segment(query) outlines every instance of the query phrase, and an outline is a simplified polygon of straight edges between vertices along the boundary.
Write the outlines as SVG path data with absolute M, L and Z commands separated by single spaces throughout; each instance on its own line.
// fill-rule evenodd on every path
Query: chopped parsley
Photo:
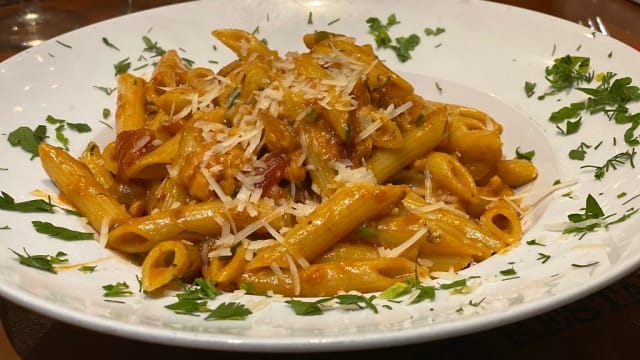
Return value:
M 586 264 L 578 264 L 574 263 L 570 265 L 573 267 L 582 268 L 586 267 L 590 267 L 599 264 L 599 262 L 597 261 L 595 262 L 594 262 Z
M 43 234 L 62 240 L 68 241 L 89 240 L 94 239 L 94 234 L 89 232 L 83 232 L 77 231 L 62 227 L 56 226 L 48 222 L 36 221 L 32 221 L 32 225 L 37 232 Z
M 594 177 L 598 180 L 602 180 L 608 171 L 615 170 L 619 167 L 627 163 L 633 168 L 635 168 L 634 159 L 637 152 L 635 148 L 630 149 L 619 153 L 606 160 L 604 164 L 599 166 L 595 165 L 584 165 L 580 167 L 581 169 L 586 168 L 594 168 Z
M 435 29 L 431 28 L 425 28 L 424 31 L 425 35 L 428 36 L 437 36 L 445 32 L 445 29 L 441 27 L 436 27 Z
M 527 245 L 536 246 L 546 246 L 546 245 L 537 241 L 537 239 L 533 239 L 531 240 L 527 240 L 526 243 Z
M 560 133 L 562 135 L 566 136 L 577 133 L 580 128 L 582 124 L 582 117 L 579 117 L 577 120 L 573 121 L 567 120 L 566 123 L 566 127 L 563 129 L 560 125 L 556 125 L 556 127 Z
M 92 86 L 95 88 L 103 92 L 108 95 L 110 95 L 118 89 L 116 87 L 112 88 L 101 86 Z
M 25 126 L 18 127 L 15 131 L 10 132 L 7 139 L 12 146 L 21 148 L 32 155 L 31 159 L 39 156 L 38 149 L 39 144 L 47 138 L 47 128 L 43 125 L 39 125 L 33 129 Z
M 226 106 L 229 110 L 231 108 L 236 100 L 240 95 L 240 91 L 241 92 L 239 87 L 237 87 L 233 89 L 227 100 Z
M 313 25 L 313 13 L 310 11 L 309 11 L 307 20 L 307 24 L 309 25 Z
M 570 150 L 568 155 L 570 159 L 575 160 L 583 161 L 584 160 L 587 153 L 587 150 L 591 148 L 591 146 L 590 145 L 583 142 L 581 142 L 579 146 L 577 148 Z
M 609 219 L 616 214 L 606 215 L 597 201 L 590 193 L 586 199 L 584 208 L 582 208 L 583 213 L 572 213 L 567 216 L 570 223 L 563 231 L 564 234 L 571 234 L 578 235 L 580 240 L 588 233 L 593 232 L 600 228 L 607 228 L 612 225 L 625 221 L 637 213 L 640 209 L 628 209 L 624 214 L 613 220 L 609 221 Z
M 519 146 L 518 146 L 515 151 L 517 160 L 518 159 L 522 159 L 530 161 L 532 161 L 534 156 L 535 156 L 535 150 L 532 150 L 523 152 L 521 151 Z
M 113 65 L 115 72 L 115 76 L 126 73 L 130 69 L 131 65 L 131 63 L 128 57 L 127 57 Z
M 538 253 L 538 257 L 537 260 L 541 261 L 542 264 L 546 263 L 551 257 L 550 255 L 542 253 Z
M 286 301 L 292 308 L 297 315 L 306 316 L 319 315 L 323 313 L 325 309 L 320 305 L 333 301 L 337 301 L 337 304 L 344 306 L 355 306 L 361 309 L 367 308 L 371 310 L 375 313 L 379 312 L 373 301 L 377 296 L 373 295 L 367 297 L 363 295 L 351 294 L 340 294 L 335 296 L 322 298 L 314 301 L 304 301 L 295 299 L 291 299 Z
M 236 302 L 223 302 L 213 309 L 209 311 L 207 317 L 206 315 L 205 320 L 215 319 L 222 320 L 242 320 L 244 319 L 253 312 L 243 304 Z
M 471 300 L 469 300 L 468 304 L 471 306 L 476 307 L 480 306 L 486 299 L 486 297 L 485 297 L 480 300 L 475 302 Z
M 399 23 L 394 13 L 387 17 L 386 23 L 383 23 L 379 18 L 373 17 L 369 17 L 366 22 L 369 28 L 369 32 L 374 38 L 377 48 L 389 49 L 394 51 L 399 61 L 404 62 L 408 61 L 411 57 L 410 53 L 420 44 L 420 38 L 416 33 L 405 37 L 403 36 L 392 39 L 389 33 L 389 29 L 394 25 Z
M 399 37 L 395 39 L 396 45 L 390 45 L 390 48 L 395 52 L 398 59 L 402 62 L 408 61 L 411 57 L 410 52 L 414 50 L 420 43 L 420 39 L 418 35 L 412 34 L 407 37 Z
M 514 276 L 518 273 L 516 271 L 512 266 L 511 268 L 505 269 L 500 271 L 500 274 L 503 276 Z
M 56 44 L 57 43 L 67 48 L 71 49 L 72 47 L 72 46 L 63 42 L 59 40 L 56 40 Z
M 165 54 L 166 52 L 163 48 L 158 45 L 157 42 L 153 41 L 147 36 L 146 35 L 142 37 L 145 47 L 142 51 L 154 53 L 155 56 L 161 56 Z
M 589 71 L 590 67 L 590 58 L 586 57 L 566 55 L 566 56 L 554 59 L 554 64 L 545 68 L 545 78 L 549 83 L 550 89 L 538 98 L 542 99 L 550 95 L 554 95 L 571 88 L 583 82 L 590 83 L 593 79 L 594 75 L 592 71 Z
M 459 279 L 461 280 L 457 280 L 450 283 L 442 284 L 440 285 L 440 289 L 447 290 L 448 290 L 465 287 L 467 285 L 466 280 L 467 279 Z
M 78 271 L 83 272 L 89 274 L 89 273 L 93 273 L 97 269 L 97 265 L 91 265 L 93 266 L 85 265 L 78 268 Z
M 120 49 L 112 43 L 111 42 L 108 38 L 104 37 L 102 37 L 102 42 L 107 46 L 116 50 L 120 51 Z
M 59 250 L 55 255 L 32 255 L 27 252 L 25 248 L 24 250 L 23 248 L 24 254 L 21 254 L 11 249 L 10 250 L 18 257 L 20 264 L 48 272 L 53 273 L 57 273 L 54 266 L 56 264 L 65 263 L 69 260 L 66 258 L 67 254 Z
M 533 82 L 526 81 L 524 85 L 524 90 L 527 97 L 530 97 L 534 95 L 535 93 L 535 88 L 537 84 Z
M 389 300 L 398 298 L 412 293 L 417 292 L 410 304 L 420 303 L 426 300 L 435 300 L 435 287 L 422 285 L 417 277 L 409 279 L 404 282 L 397 283 L 384 290 L 379 296 L 380 299 L 385 299 Z
M 129 285 L 125 282 L 118 282 L 114 284 L 109 284 L 102 286 L 104 291 L 103 296 L 106 297 L 126 297 L 131 295 L 134 293 L 130 289 Z
M 14 198 L 7 193 L 2 190 L 0 198 L 0 209 L 4 210 L 27 213 L 38 212 L 42 212 L 53 213 L 56 206 L 49 201 L 51 200 L 47 201 L 40 199 L 36 199 L 20 202 L 15 202 Z

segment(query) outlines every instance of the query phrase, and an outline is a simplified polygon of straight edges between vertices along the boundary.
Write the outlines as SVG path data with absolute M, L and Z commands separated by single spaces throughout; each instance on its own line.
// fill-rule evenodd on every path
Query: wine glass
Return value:
M 36 0 L 0 0 L 0 36 L 0 49 L 3 51 L 19 51 L 39 44 L 48 39 L 82 26 L 84 23 L 83 17 L 79 14 L 72 11 L 55 8 L 51 6 L 45 6 L 46 1 Z

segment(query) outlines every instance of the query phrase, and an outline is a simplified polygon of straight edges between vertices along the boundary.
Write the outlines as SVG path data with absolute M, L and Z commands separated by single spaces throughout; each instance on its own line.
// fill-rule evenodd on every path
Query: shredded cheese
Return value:
M 378 247 L 378 252 L 381 257 L 389 258 L 393 258 L 397 257 L 414 244 L 426 234 L 428 230 L 427 228 L 422 228 L 415 233 L 407 240 L 398 246 L 392 249 L 387 249 L 383 247 Z

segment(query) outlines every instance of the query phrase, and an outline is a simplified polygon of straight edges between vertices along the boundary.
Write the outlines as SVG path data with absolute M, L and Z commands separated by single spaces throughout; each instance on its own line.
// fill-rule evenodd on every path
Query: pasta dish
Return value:
M 223 291 L 232 291 L 250 286 L 255 293 L 305 297 L 328 296 L 348 291 L 375 292 L 411 278 L 429 278 L 432 272 L 465 269 L 521 241 L 523 211 L 518 201 L 510 198 L 515 189 L 536 179 L 537 169 L 529 160 L 503 157 L 500 122 L 476 108 L 427 100 L 415 93 L 413 86 L 377 59 L 371 45 L 358 45 L 352 37 L 326 32 L 313 32 L 302 37 L 308 52 L 279 54 L 247 31 L 220 28 L 211 33 L 237 55 L 237 59 L 215 71 L 210 68 L 185 66 L 174 49 L 164 53 L 148 80 L 130 73 L 119 74 L 115 139 L 102 147 L 92 141 L 78 158 L 57 147 L 42 142 L 39 149 L 42 166 L 65 197 L 98 233 L 103 246 L 141 259 L 141 283 L 145 292 L 161 291 L 178 279 L 187 283 L 198 277 L 206 278 Z

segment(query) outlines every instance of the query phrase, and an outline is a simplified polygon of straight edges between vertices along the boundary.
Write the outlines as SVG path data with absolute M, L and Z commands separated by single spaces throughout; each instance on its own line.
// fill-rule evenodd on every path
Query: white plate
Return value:
M 259 25 L 259 36 L 267 39 L 270 46 L 280 51 L 303 51 L 302 34 L 323 29 L 355 36 L 359 43 L 372 42 L 365 20 L 371 16 L 384 19 L 393 12 L 401 23 L 390 30 L 393 37 L 418 32 L 422 40 L 410 61 L 400 64 L 389 51 L 379 50 L 379 57 L 414 83 L 418 92 L 427 98 L 469 105 L 482 109 L 504 124 L 505 154 L 513 157 L 516 146 L 537 151 L 534 160 L 542 173 L 535 186 L 541 190 L 557 179 L 578 179 L 573 189 L 575 200 L 553 193 L 534 210 L 532 226 L 523 239 L 547 243 L 545 248 L 523 244 L 467 270 L 464 275 L 481 275 L 480 286 L 468 295 L 454 295 L 438 290 L 435 302 L 381 309 L 377 315 L 370 311 L 334 312 L 314 317 L 297 317 L 286 304 L 274 303 L 243 321 L 211 321 L 173 314 L 162 306 L 174 301 L 173 297 L 150 299 L 141 294 L 122 299 L 124 304 L 104 302 L 102 285 L 123 281 L 135 286 L 139 269 L 92 242 L 67 243 L 35 233 L 29 221 L 36 219 L 78 229 L 89 229 L 79 219 L 62 214 L 24 214 L 0 211 L 0 226 L 11 227 L 0 231 L 0 295 L 53 318 L 106 333 L 153 342 L 200 348 L 252 351 L 306 352 L 371 348 L 428 341 L 465 334 L 514 322 L 572 302 L 608 285 L 634 270 L 640 262 L 639 216 L 581 239 L 544 230 L 546 225 L 566 221 L 566 214 L 581 211 L 587 194 L 594 194 L 607 214 L 622 214 L 627 208 L 640 206 L 640 198 L 621 205 L 638 193 L 638 172 L 626 165 L 608 173 L 602 181 L 594 180 L 592 171 L 579 169 L 586 163 L 599 164 L 627 147 L 622 140 L 625 127 L 613 124 L 600 115 L 585 118 L 579 134 L 566 137 L 559 136 L 554 125 L 547 120 L 551 111 L 583 97 L 576 91 L 542 101 L 524 96 L 524 81 L 537 82 L 539 92 L 545 88 L 544 69 L 554 58 L 567 54 L 589 56 L 595 71 L 612 71 L 640 82 L 640 55 L 628 46 L 567 21 L 512 7 L 482 1 L 347 1 L 242 0 L 194 2 L 133 14 L 77 30 L 22 53 L 0 64 L 0 134 L 0 177 L 1 189 L 21 201 L 32 199 L 34 189 L 56 191 L 37 162 L 7 142 L 5 136 L 19 126 L 45 124 L 46 115 L 89 124 L 95 129 L 89 134 L 71 136 L 70 151 L 77 156 L 90 139 L 104 143 L 113 136 L 112 130 L 102 124 L 102 108 L 114 109 L 115 94 L 108 96 L 93 86 L 115 87 L 113 64 L 129 56 L 136 68 L 144 45 L 141 39 L 144 34 L 166 49 L 179 48 L 199 65 L 217 67 L 207 61 L 232 61 L 232 54 L 209 35 L 213 28 L 237 27 L 251 31 Z M 54 275 L 20 265 L 9 248 L 34 254 L 53 254 L 59 250 L 66 252 L 72 264 L 100 260 L 93 275 L 71 270 Z M 603 140 L 598 151 L 590 151 L 585 162 L 570 161 L 566 153 L 584 141 L 593 145 Z M 446 32 L 436 37 L 425 37 L 424 27 L 445 27 Z M 504 282 L 499 271 L 513 267 L 520 277 Z M 120 51 L 104 46 L 101 37 L 107 37 Z M 542 265 L 538 253 L 550 254 L 550 260 Z M 595 266 L 580 269 L 571 265 L 596 262 Z M 313 25 L 307 24 L 308 12 L 313 11 Z M 631 111 L 638 112 L 638 104 L 632 104 Z M 623 198 L 616 197 L 621 191 L 629 194 Z M 231 299 L 227 294 L 220 301 Z

